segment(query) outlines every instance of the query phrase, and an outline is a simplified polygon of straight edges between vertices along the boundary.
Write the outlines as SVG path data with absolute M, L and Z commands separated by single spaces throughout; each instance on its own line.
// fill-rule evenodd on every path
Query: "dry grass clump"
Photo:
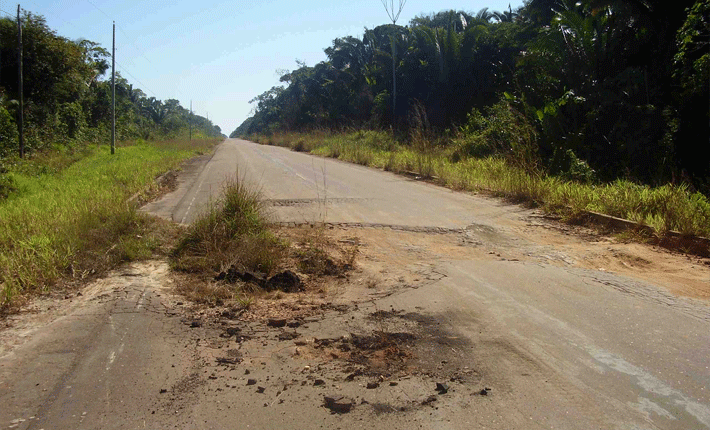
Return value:
M 261 193 L 237 177 L 226 182 L 221 196 L 203 215 L 184 231 L 171 252 L 171 266 L 177 271 L 178 291 L 194 302 L 211 306 L 225 306 L 243 308 L 251 305 L 255 299 L 274 300 L 285 299 L 288 295 L 283 292 L 308 291 L 312 287 L 316 287 L 329 277 L 340 276 L 353 266 L 357 250 L 338 246 L 328 239 L 322 226 L 287 228 L 278 228 L 272 223 Z M 287 274 L 298 277 L 299 286 L 296 291 L 289 290 L 282 286 L 271 292 L 269 287 L 274 279 Z
M 222 195 L 207 211 L 190 226 L 171 254 L 173 268 L 180 271 L 213 276 L 231 267 L 241 271 L 252 271 L 270 275 L 280 266 L 285 255 L 286 244 L 273 234 L 269 228 L 268 217 L 259 191 L 250 188 L 240 178 L 236 177 L 226 181 Z

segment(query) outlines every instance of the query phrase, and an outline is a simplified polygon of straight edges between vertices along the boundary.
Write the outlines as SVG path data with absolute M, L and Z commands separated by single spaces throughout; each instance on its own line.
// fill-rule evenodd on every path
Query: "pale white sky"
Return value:
M 297 59 L 312 65 L 327 58 L 323 52 L 336 37 L 362 36 L 363 30 L 389 22 L 381 0 L 346 0 L 334 1 L 312 0 L 240 0 L 236 1 L 212 0 L 193 1 L 179 0 L 28 0 L 21 3 L 23 9 L 43 15 L 59 35 L 72 39 L 85 38 L 99 43 L 106 49 L 111 49 L 111 22 L 116 21 L 117 68 L 125 78 L 151 96 L 163 99 L 176 98 L 187 108 L 192 98 L 195 113 L 207 116 L 228 135 L 248 116 L 252 106 L 247 101 L 278 84 L 277 70 L 295 69 Z M 398 22 L 404 25 L 416 15 L 452 9 L 476 12 L 485 7 L 495 11 L 508 10 L 509 1 L 408 0 Z M 0 0 L 2 15 L 16 14 L 17 3 Z M 523 4 L 521 0 L 510 3 L 514 9 Z

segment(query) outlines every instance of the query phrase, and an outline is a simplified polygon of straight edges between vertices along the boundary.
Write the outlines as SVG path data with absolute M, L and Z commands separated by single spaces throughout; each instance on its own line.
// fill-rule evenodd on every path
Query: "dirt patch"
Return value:
M 144 191 L 140 192 L 133 196 L 128 200 L 134 203 L 137 207 L 141 207 L 148 203 L 156 200 L 177 189 L 178 185 L 179 171 L 171 170 L 157 177 L 154 182 L 149 185 Z
M 515 232 L 534 245 L 522 250 L 507 250 L 511 256 L 524 260 L 537 259 L 553 264 L 573 266 L 623 275 L 641 279 L 662 288 L 675 295 L 705 300 L 710 299 L 710 259 L 674 251 L 656 245 L 641 243 L 635 238 L 629 239 L 628 234 L 611 235 L 604 231 L 583 226 L 568 225 L 543 216 L 525 217 L 526 227 L 515 226 Z
M 336 339 L 315 339 L 311 348 L 314 356 L 319 356 L 322 360 L 335 359 L 360 366 L 358 370 L 348 375 L 347 379 L 352 380 L 355 376 L 364 375 L 375 376 L 379 375 L 390 376 L 397 372 L 405 372 L 412 369 L 408 366 L 414 355 L 412 348 L 416 340 L 416 336 L 406 332 L 390 332 L 374 331 L 366 334 L 352 334 Z

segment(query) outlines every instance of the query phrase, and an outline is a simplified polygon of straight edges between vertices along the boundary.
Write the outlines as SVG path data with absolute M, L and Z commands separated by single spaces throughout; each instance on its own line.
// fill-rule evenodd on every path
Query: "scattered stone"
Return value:
M 257 383 L 256 379 L 248 379 L 247 384 L 247 386 L 254 385 Z
M 250 370 L 249 369 L 245 369 L 245 370 L 244 374 L 247 375 L 251 374 L 250 373 Z
M 196 320 L 195 320 L 190 323 L 190 328 L 197 328 L 201 327 L 202 323 L 200 321 Z
M 293 271 L 287 270 L 277 274 L 272 277 L 266 282 L 265 289 L 268 291 L 278 290 L 289 293 L 302 291 L 303 289 L 302 283 L 299 277 Z
M 279 332 L 278 339 L 279 341 L 283 341 L 292 340 L 300 336 L 297 332 L 294 332 L 284 331 L 280 333 Z
M 229 327 L 224 330 L 222 337 L 229 337 L 237 335 L 239 335 L 241 331 L 241 329 L 237 327 Z
M 257 393 L 264 393 L 265 389 L 265 387 L 259 386 L 257 388 Z
M 162 394 L 167 392 L 167 389 L 160 389 L 159 393 Z
M 217 364 L 226 365 L 235 365 L 241 362 L 242 361 L 241 357 L 218 357 L 220 358 L 216 358 L 216 360 Z
M 354 404 L 354 400 L 338 395 L 332 395 L 328 396 L 324 396 L 324 406 L 329 409 L 335 413 L 348 413 L 351 409 Z
M 436 389 L 439 393 L 440 394 L 445 394 L 448 392 L 449 388 L 447 384 L 443 383 L 436 383 Z
M 356 378 L 354 377 L 360 376 L 364 373 L 363 372 L 362 370 L 358 370 L 346 376 L 346 381 L 352 381 Z
M 368 382 L 366 386 L 367 389 L 374 389 L 379 387 L 379 382 L 374 382 Z
M 389 385 L 392 386 L 397 386 L 398 384 L 398 382 L 394 381 L 390 381 Z
M 438 399 L 436 395 L 431 395 L 424 400 L 423 400 L 421 404 L 424 405 L 428 405 L 434 402 Z
M 273 327 L 280 328 L 285 326 L 287 321 L 286 319 L 269 319 L 267 323 L 267 326 Z
M 300 327 L 301 323 L 299 321 L 295 321 L 289 321 L 287 324 L 288 327 L 292 328 L 296 328 Z
M 485 387 L 487 388 L 484 388 L 478 393 L 482 396 L 487 396 L 490 390 L 492 389 Z
M 230 283 L 234 283 L 238 280 L 248 283 L 254 283 L 263 288 L 266 284 L 266 275 L 262 273 L 256 272 L 250 272 L 248 271 L 242 272 L 238 270 L 234 264 L 226 271 L 221 272 L 215 276 L 215 280 L 219 281 L 224 280 Z
M 325 385 L 325 381 L 321 379 L 316 379 L 313 385 L 316 386 Z

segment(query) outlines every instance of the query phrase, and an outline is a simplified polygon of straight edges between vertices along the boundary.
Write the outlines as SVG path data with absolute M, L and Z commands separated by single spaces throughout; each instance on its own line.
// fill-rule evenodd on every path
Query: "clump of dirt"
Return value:
M 283 229 L 282 234 L 293 239 L 292 257 L 299 271 L 306 274 L 321 276 L 341 276 L 353 268 L 358 254 L 358 241 L 335 241 L 323 231 L 324 227 L 316 228 L 306 228 L 302 227 L 295 229 Z
M 411 360 L 415 357 L 412 348 L 416 340 L 416 336 L 406 332 L 393 332 L 375 331 L 370 334 L 352 334 L 338 338 L 315 339 L 312 346 L 313 354 L 328 359 L 335 359 L 361 366 L 350 379 L 358 375 L 390 375 L 395 372 L 407 369 Z
M 301 321 L 307 318 L 319 318 L 328 312 L 335 311 L 344 312 L 348 307 L 335 305 L 322 299 L 304 296 L 300 297 L 290 294 L 284 294 L 283 297 L 276 299 L 261 299 L 256 301 L 252 304 L 240 314 L 239 319 L 243 321 L 267 321 L 270 319 L 280 319 Z
M 242 317 L 252 321 L 261 318 L 274 318 L 278 314 L 286 317 L 305 316 L 322 311 L 328 289 L 338 284 L 353 269 L 358 251 L 356 243 L 340 243 L 328 238 L 318 229 L 300 226 L 295 228 L 284 227 L 275 229 L 269 233 L 273 238 L 272 242 L 278 242 L 279 255 L 274 258 L 274 267 L 266 273 L 246 267 L 242 264 L 233 264 L 218 272 L 209 264 L 205 264 L 206 257 L 200 255 L 194 263 L 185 257 L 173 262 L 174 276 L 177 291 L 193 302 L 211 307 L 240 308 L 246 311 Z M 258 252 L 269 254 L 269 249 Z M 309 303 L 314 301 L 315 308 Z
M 303 273 L 319 275 L 329 275 L 331 276 L 343 273 L 346 269 L 346 265 L 336 263 L 324 250 L 316 247 L 309 247 L 302 250 L 298 250 L 296 253 L 299 268 Z

